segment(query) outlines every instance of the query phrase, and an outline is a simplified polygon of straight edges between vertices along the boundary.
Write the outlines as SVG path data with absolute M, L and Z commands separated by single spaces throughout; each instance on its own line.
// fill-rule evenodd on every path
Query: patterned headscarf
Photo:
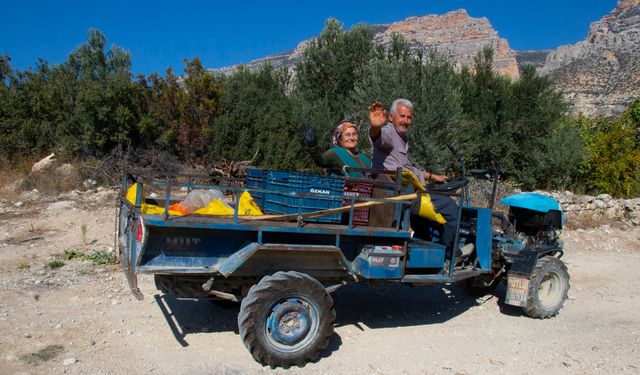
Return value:
M 341 120 L 335 130 L 332 136 L 332 144 L 335 146 L 341 146 L 341 137 L 342 133 L 348 129 L 348 128 L 353 127 L 357 130 L 358 130 L 358 126 L 352 122 L 351 118 L 346 118 L 342 120 Z

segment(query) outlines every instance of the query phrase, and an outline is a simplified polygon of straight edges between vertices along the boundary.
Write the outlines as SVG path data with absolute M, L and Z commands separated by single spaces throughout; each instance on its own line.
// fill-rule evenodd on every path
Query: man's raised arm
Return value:
M 370 122 L 369 135 L 372 141 L 375 141 L 380 135 L 381 130 L 382 126 L 386 123 L 387 119 L 387 112 L 383 107 L 381 103 L 376 101 L 368 108 Z

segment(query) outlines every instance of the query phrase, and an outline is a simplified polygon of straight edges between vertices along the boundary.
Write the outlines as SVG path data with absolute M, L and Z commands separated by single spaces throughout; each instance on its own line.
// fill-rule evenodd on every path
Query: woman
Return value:
M 321 153 L 317 144 L 315 137 L 315 132 L 311 126 L 307 125 L 301 125 L 302 134 L 310 154 L 316 164 L 321 167 L 328 168 L 332 174 L 345 175 L 351 177 L 362 178 L 364 174 L 358 171 L 353 171 L 345 172 L 343 167 L 363 168 L 367 169 L 371 168 L 371 162 L 362 152 L 358 152 L 357 148 L 358 144 L 358 128 L 350 119 L 343 119 L 338 125 L 335 130 L 332 137 L 333 147 L 324 153 Z

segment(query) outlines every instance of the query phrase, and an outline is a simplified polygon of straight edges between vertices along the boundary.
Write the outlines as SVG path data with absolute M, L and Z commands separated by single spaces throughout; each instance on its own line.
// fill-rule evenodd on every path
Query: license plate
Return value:
M 525 278 L 509 276 L 508 279 L 508 284 L 505 303 L 510 305 L 517 306 L 525 306 L 527 301 L 529 285 L 530 280 Z

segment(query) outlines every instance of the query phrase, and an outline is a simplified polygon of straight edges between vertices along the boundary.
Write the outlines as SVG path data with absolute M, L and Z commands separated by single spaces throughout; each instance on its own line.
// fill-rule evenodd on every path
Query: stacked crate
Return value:
M 299 214 L 341 207 L 342 201 L 334 197 L 343 195 L 345 181 L 341 178 L 296 172 L 271 170 L 249 169 L 247 177 L 247 187 L 268 190 L 268 192 L 251 191 L 251 193 L 256 203 L 268 214 Z M 337 223 L 341 221 L 341 213 L 314 218 L 304 219 L 310 221 Z
M 373 186 L 372 181 L 352 178 L 346 178 L 344 186 L 344 197 L 371 197 Z M 354 209 L 352 224 L 356 225 L 366 226 L 369 222 L 370 208 L 366 207 L 364 208 L 358 208 Z M 351 199 L 345 199 L 343 203 L 346 206 L 351 206 Z M 354 203 L 363 203 L 357 201 Z

